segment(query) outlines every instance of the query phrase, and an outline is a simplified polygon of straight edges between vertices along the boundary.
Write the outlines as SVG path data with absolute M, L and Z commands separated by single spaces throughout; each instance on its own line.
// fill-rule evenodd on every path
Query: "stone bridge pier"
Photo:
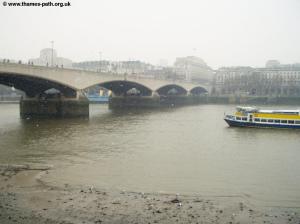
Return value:
M 27 96 L 22 98 L 20 101 L 20 114 L 21 118 L 34 117 L 89 117 L 89 102 L 87 98 L 78 90 L 75 98 L 71 98 L 65 97 L 60 94 L 40 94 L 34 97 Z

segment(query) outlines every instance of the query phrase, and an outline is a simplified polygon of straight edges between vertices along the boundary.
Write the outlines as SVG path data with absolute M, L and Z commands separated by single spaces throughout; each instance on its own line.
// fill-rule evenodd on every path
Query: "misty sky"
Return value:
M 98 60 L 100 50 L 103 55 L 103 59 L 114 60 L 140 60 L 156 64 L 162 59 L 167 59 L 170 66 L 174 61 L 176 57 L 191 55 L 199 56 L 211 67 L 246 65 L 255 66 L 264 66 L 267 59 L 277 59 L 284 63 L 300 62 L 300 0 L 70 0 L 72 6 L 63 8 L 55 7 L 42 8 L 38 7 L 11 7 L 0 5 L 0 18 L 1 22 L 0 35 L 0 58 L 12 58 L 25 60 L 38 57 L 40 49 L 52 46 L 49 41 L 54 40 L 58 55 L 69 58 L 75 61 L 92 60 Z M 9 2 L 20 2 L 24 0 L 5 0 Z M 53 0 L 52 2 L 64 2 L 64 0 Z M 26 0 L 32 2 L 37 0 Z

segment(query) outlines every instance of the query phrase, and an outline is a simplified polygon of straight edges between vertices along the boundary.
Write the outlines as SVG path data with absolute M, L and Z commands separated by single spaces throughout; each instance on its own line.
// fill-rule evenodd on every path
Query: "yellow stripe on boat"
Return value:
M 266 118 L 273 119 L 271 118 L 276 119 L 298 119 L 296 120 L 300 119 L 300 116 L 298 115 L 294 115 L 282 114 L 278 114 L 272 113 L 274 114 L 266 113 L 253 113 L 254 117 L 257 118 Z

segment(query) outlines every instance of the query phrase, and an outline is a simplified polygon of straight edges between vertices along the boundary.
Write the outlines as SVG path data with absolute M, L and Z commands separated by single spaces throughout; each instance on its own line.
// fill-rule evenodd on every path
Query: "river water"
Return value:
M 25 164 L 29 163 L 48 164 L 54 166 L 47 179 L 54 184 L 61 185 L 66 184 L 96 186 L 101 188 L 143 192 L 158 192 L 188 194 L 194 194 L 206 196 L 233 196 L 242 197 L 257 205 L 268 206 L 283 206 L 300 207 L 300 131 L 290 130 L 239 128 L 229 128 L 223 120 L 223 112 L 233 112 L 235 108 L 231 105 L 203 105 L 151 111 L 136 111 L 114 112 L 107 109 L 107 105 L 90 105 L 90 119 L 36 119 L 22 120 L 19 116 L 19 108 L 17 104 L 0 105 L 0 163 Z

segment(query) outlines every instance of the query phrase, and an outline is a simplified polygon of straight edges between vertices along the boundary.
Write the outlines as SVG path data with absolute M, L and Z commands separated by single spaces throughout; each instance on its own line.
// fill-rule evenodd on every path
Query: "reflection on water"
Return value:
M 235 195 L 249 198 L 254 203 L 265 205 L 300 206 L 300 188 L 299 161 L 300 155 L 299 144 L 300 131 L 290 130 L 238 128 L 229 128 L 223 120 L 223 112 L 234 110 L 234 106 L 216 105 L 203 105 L 180 108 L 151 111 L 134 111 L 110 112 L 105 105 L 92 105 L 89 119 L 40 119 L 20 120 L 18 113 L 18 105 L 0 105 L 1 116 L 0 125 L 0 163 L 45 163 L 54 165 L 55 169 L 51 173 L 50 180 L 59 184 L 69 183 L 95 185 L 105 188 L 116 188 L 137 191 L 195 193 L 203 195 Z

